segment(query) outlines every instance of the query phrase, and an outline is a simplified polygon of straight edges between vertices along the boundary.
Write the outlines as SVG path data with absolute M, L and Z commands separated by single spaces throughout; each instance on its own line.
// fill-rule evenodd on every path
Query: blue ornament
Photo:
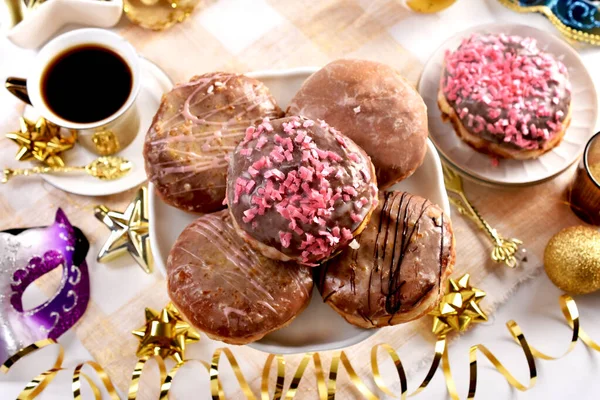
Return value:
M 520 12 L 538 12 L 543 14 L 566 36 L 572 39 L 583 41 L 593 44 L 600 45 L 600 0 L 500 0 L 500 2 L 510 8 Z

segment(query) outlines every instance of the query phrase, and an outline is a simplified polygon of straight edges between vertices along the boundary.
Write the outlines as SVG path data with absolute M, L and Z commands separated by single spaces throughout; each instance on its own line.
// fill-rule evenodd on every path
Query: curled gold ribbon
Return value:
M 260 400 L 292 400 L 296 395 L 301 381 L 311 360 L 313 360 L 319 400 L 334 400 L 336 396 L 338 371 L 341 364 L 355 388 L 368 400 L 379 400 L 378 396 L 370 390 L 354 369 L 345 351 L 337 351 L 333 354 L 329 371 L 328 380 L 326 380 L 319 353 L 305 353 L 295 372 L 287 390 L 285 390 L 286 362 L 282 355 L 269 354 L 264 364 L 260 389 Z M 523 352 L 529 368 L 529 380 L 527 384 L 521 383 L 486 346 L 479 344 L 472 346 L 469 351 L 470 375 L 467 399 L 474 399 L 477 390 L 478 378 L 478 353 L 482 354 L 506 380 L 511 386 L 520 391 L 526 391 L 534 386 L 537 378 L 536 359 L 549 360 L 556 360 L 570 353 L 575 347 L 579 339 L 591 349 L 600 352 L 600 344 L 592 340 L 580 326 L 579 314 L 574 300 L 569 295 L 562 295 L 559 299 L 561 309 L 567 323 L 572 330 L 571 340 L 565 352 L 559 356 L 552 356 L 542 352 L 529 344 L 518 324 L 511 320 L 506 325 L 512 337 Z M 459 400 L 459 396 L 451 370 L 448 352 L 448 343 L 446 335 L 437 338 L 433 360 L 424 380 L 413 393 L 407 394 L 407 377 L 398 353 L 389 344 L 377 344 L 371 350 L 371 367 L 373 380 L 377 388 L 386 395 L 404 400 L 425 390 L 441 366 L 447 389 L 452 400 Z M 257 400 L 248 383 L 232 351 L 228 348 L 219 348 L 214 351 L 210 366 L 207 362 L 192 359 L 179 362 L 167 372 L 164 360 L 159 356 L 146 356 L 139 359 L 135 365 L 128 393 L 128 400 L 136 399 L 139 389 L 139 381 L 146 363 L 151 359 L 156 359 L 160 372 L 160 400 L 167 400 L 173 380 L 181 367 L 190 362 L 200 362 L 209 374 L 211 395 L 213 400 L 224 400 L 225 396 L 220 379 L 219 364 L 223 354 L 229 363 L 243 393 L 248 400 Z M 59 352 L 53 367 L 32 379 L 17 397 L 18 400 L 33 400 L 39 395 L 63 368 L 64 351 L 61 345 L 50 339 L 45 339 L 26 347 L 11 357 L 0 367 L 0 371 L 6 372 L 19 360 L 45 347 L 52 345 L 59 345 Z M 102 366 L 92 361 L 87 361 L 76 366 L 73 373 L 72 392 L 74 400 L 81 400 L 81 376 L 88 383 L 95 398 L 101 399 L 100 389 L 82 369 L 87 366 L 93 369 L 112 399 L 119 400 L 115 387 Z M 385 382 L 382 376 L 378 355 L 382 349 L 394 362 L 400 386 L 400 393 L 395 393 Z M 277 374 L 273 396 L 269 395 L 270 372 L 275 362 Z

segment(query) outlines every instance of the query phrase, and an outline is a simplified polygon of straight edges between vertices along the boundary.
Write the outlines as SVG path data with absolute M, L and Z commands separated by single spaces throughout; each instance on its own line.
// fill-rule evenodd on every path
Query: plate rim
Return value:
M 591 89 L 593 96 L 593 103 L 592 108 L 594 113 L 592 131 L 590 137 L 594 134 L 598 121 L 599 114 L 598 107 L 598 92 L 592 78 L 579 53 L 559 36 L 551 32 L 524 24 L 500 22 L 499 23 L 483 24 L 477 25 L 456 33 L 447 39 L 435 49 L 424 65 L 417 86 L 417 90 L 422 97 L 423 95 L 422 88 L 425 71 L 439 54 L 449 48 L 448 43 L 472 33 L 480 33 L 490 29 L 515 28 L 532 30 L 547 36 L 558 43 L 578 61 L 583 68 L 584 74 L 588 81 L 591 82 Z M 564 165 L 565 166 L 554 173 L 544 177 L 523 182 L 508 182 L 492 179 L 460 165 L 447 155 L 434 139 L 430 129 L 429 138 L 430 138 L 443 161 L 449 164 L 455 169 L 469 179 L 477 182 L 481 184 L 514 188 L 525 187 L 531 186 L 543 183 L 553 179 L 567 170 L 579 160 L 585 148 L 585 143 L 581 145 L 573 159 Z M 436 112 L 440 110 L 436 108 Z M 521 160 L 524 162 L 528 160 Z

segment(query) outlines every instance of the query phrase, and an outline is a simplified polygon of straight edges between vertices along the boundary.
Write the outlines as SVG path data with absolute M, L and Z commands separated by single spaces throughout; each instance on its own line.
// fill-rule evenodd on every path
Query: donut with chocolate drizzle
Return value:
M 363 328 L 375 328 L 407 322 L 421 317 L 433 309 L 439 302 L 443 293 L 446 280 L 452 271 L 455 258 L 455 247 L 451 221 L 440 208 L 424 198 L 404 192 L 392 191 L 379 194 L 380 202 L 367 227 L 356 239 L 357 244 L 346 249 L 338 256 L 320 267 L 317 285 L 323 298 L 330 306 L 350 323 Z
M 227 157 L 244 137 L 245 129 L 250 125 L 265 118 L 278 118 L 282 113 L 268 89 L 261 81 L 238 74 L 215 72 L 193 77 L 188 83 L 176 85 L 169 93 L 164 95 L 145 140 L 144 153 L 146 172 L 156 191 L 166 203 L 187 211 L 208 213 L 222 209 L 225 196 L 226 175 L 228 163 Z
M 451 121 L 458 136 L 476 150 L 498 157 L 518 159 L 536 158 L 560 144 L 571 119 L 571 88 L 568 71 L 564 64 L 553 55 L 539 49 L 535 39 L 527 37 L 511 36 L 503 34 L 475 34 L 463 40 L 456 50 L 446 54 L 444 68 L 441 75 L 438 103 L 443 119 Z
M 258 340 L 268 333 L 281 328 L 290 323 L 309 303 L 313 286 L 312 272 L 311 268 L 293 263 L 286 263 L 266 258 L 248 246 L 236 233 L 227 210 L 216 213 L 203 215 L 187 227 L 181 234 L 171 250 L 167 264 L 168 295 L 186 320 L 213 339 L 239 345 Z
M 231 158 L 227 184 L 227 202 L 237 230 L 249 243 L 268 257 L 284 261 L 293 260 L 313 266 L 330 257 L 347 245 L 362 231 L 377 203 L 377 188 L 373 164 L 363 150 L 337 130 L 323 121 L 314 121 L 303 117 L 292 116 L 259 124 L 248 128 L 244 139 L 235 150 Z

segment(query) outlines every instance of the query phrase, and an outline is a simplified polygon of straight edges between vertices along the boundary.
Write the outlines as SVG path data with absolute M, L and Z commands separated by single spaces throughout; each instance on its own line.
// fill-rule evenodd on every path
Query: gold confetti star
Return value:
M 132 332 L 140 341 L 136 354 L 139 357 L 143 357 L 157 355 L 165 359 L 172 356 L 178 364 L 185 360 L 184 356 L 186 343 L 196 342 L 200 340 L 200 335 L 186 322 L 182 320 L 179 312 L 172 303 L 168 303 L 166 307 L 159 313 L 149 308 L 145 308 L 145 315 L 146 321 L 145 325 Z
M 101 221 L 111 230 L 111 234 L 101 249 L 97 257 L 98 262 L 105 262 L 122 254 L 128 252 L 146 273 L 152 273 L 153 269 L 153 260 L 150 245 L 149 234 L 147 188 L 143 187 L 138 190 L 134 199 L 128 206 L 124 213 L 112 211 L 103 205 L 95 207 L 95 217 Z
M 480 289 L 474 288 L 469 284 L 470 274 L 465 274 L 457 281 L 449 278 L 448 289 L 437 308 L 428 314 L 434 317 L 432 332 L 438 336 L 443 336 L 453 331 L 464 332 L 471 324 L 487 321 L 487 315 L 479 308 L 479 302 L 485 297 L 486 293 Z

